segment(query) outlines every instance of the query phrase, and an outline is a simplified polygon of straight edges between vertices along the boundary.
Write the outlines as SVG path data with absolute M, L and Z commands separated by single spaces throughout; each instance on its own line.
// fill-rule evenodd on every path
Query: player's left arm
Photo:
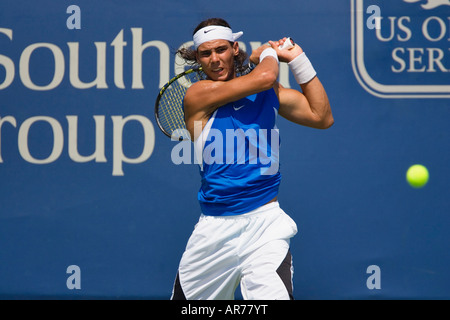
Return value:
M 274 88 L 278 95 L 280 105 L 279 114 L 288 120 L 301 125 L 321 129 L 325 129 L 331 127 L 334 122 L 329 100 L 325 90 L 317 75 L 313 79 L 300 85 L 302 92 L 294 89 L 284 88 L 281 84 L 277 83 Z M 279 50 L 277 46 L 282 45 L 285 39 L 282 39 L 275 43 L 274 49 L 277 51 L 280 61 L 289 63 L 303 53 L 302 48 L 295 43 L 295 47 L 289 50 Z

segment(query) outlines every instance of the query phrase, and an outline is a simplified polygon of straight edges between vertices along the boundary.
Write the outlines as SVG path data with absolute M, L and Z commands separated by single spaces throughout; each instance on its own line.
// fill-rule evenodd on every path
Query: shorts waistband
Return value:
M 247 213 L 243 214 L 236 215 L 218 216 L 213 216 L 201 214 L 201 218 L 226 219 L 232 219 L 249 218 L 255 216 L 260 216 L 264 214 L 272 211 L 273 209 L 280 208 L 279 202 L 278 201 L 274 201 L 266 204 L 251 211 Z

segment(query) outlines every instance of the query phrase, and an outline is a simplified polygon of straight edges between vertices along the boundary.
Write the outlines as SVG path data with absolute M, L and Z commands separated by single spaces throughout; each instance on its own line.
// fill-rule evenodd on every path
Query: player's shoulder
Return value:
M 207 94 L 211 91 L 210 89 L 213 82 L 214 81 L 208 80 L 200 80 L 200 81 L 193 83 L 187 90 L 184 97 L 184 104 L 185 108 L 189 108 L 191 107 L 196 109 L 203 104 L 201 102 L 205 100 L 205 94 Z
M 185 95 L 185 99 L 188 98 L 188 99 L 192 97 L 197 97 L 201 95 L 207 94 L 212 87 L 215 83 L 215 81 L 209 80 L 201 80 L 192 84 L 187 90 Z

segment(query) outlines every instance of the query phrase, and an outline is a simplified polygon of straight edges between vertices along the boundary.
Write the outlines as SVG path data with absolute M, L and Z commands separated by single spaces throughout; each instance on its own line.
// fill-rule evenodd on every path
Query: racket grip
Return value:
M 284 44 L 279 47 L 280 50 L 288 50 L 294 47 L 293 41 L 292 41 L 290 37 L 288 37 L 284 43 Z

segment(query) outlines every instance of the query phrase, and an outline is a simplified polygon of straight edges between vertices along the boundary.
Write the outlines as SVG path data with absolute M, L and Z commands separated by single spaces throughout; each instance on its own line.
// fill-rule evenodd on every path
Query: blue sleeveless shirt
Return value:
M 196 142 L 197 155 L 201 151 L 200 173 L 201 177 L 201 187 L 198 193 L 198 199 L 203 214 L 215 216 L 240 215 L 251 211 L 265 204 L 277 196 L 281 177 L 279 170 L 279 153 L 280 141 L 278 131 L 275 124 L 279 106 L 279 101 L 273 88 L 223 106 L 217 109 L 206 124 L 200 137 Z

